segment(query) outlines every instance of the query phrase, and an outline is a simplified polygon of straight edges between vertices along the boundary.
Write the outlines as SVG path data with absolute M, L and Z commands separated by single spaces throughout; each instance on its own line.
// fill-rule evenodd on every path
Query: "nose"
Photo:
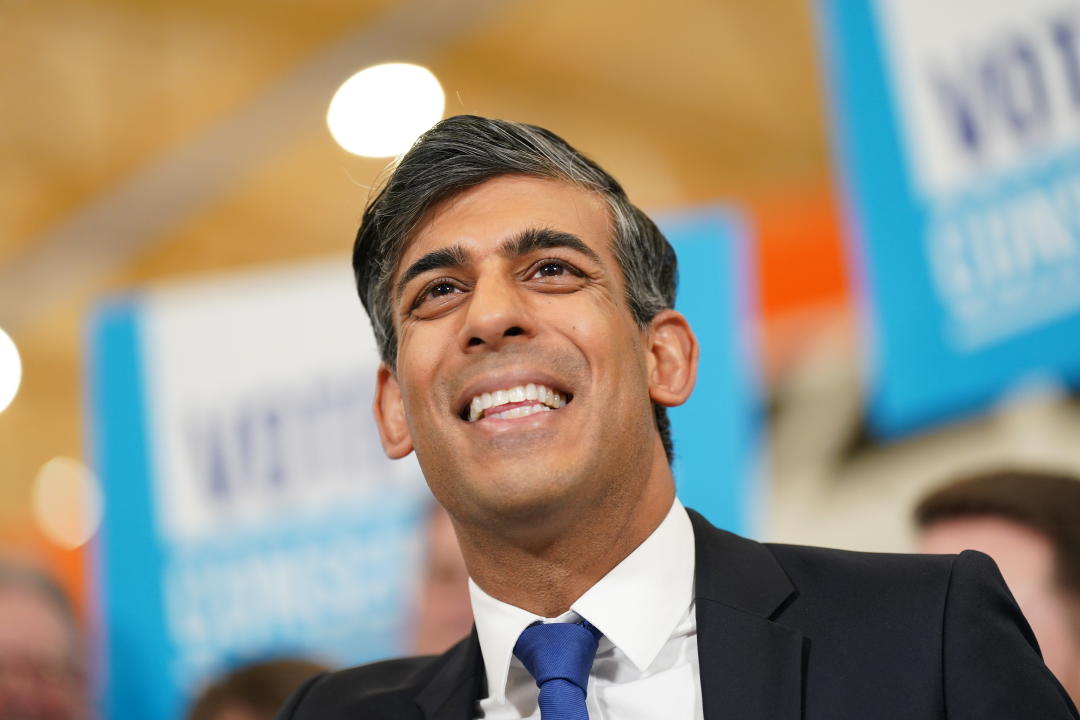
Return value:
M 473 288 L 461 333 L 462 348 L 467 352 L 488 351 L 498 350 L 507 343 L 526 339 L 533 335 L 533 322 L 520 290 L 512 278 L 489 278 L 479 281 Z

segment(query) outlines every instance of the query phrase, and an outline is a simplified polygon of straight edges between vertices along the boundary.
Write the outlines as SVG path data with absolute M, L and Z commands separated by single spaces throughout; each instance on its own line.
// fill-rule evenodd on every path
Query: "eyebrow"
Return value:
M 518 257 L 539 250 L 562 248 L 574 250 L 586 256 L 596 263 L 602 263 L 599 255 L 578 237 L 572 234 L 548 228 L 527 228 L 516 235 L 503 242 L 500 247 L 500 254 L 507 258 Z
M 402 274 L 395 287 L 395 296 L 399 297 L 408 283 L 416 277 L 431 270 L 460 268 L 467 264 L 469 257 L 469 253 L 459 245 L 455 245 L 427 253 L 409 266 Z
M 499 254 L 506 258 L 519 257 L 540 250 L 564 248 L 579 252 L 598 264 L 602 262 L 598 254 L 576 235 L 548 228 L 526 228 L 514 236 L 502 242 L 499 248 Z M 420 275 L 433 270 L 463 268 L 470 260 L 470 253 L 459 244 L 435 250 L 426 254 L 411 264 L 402 274 L 395 286 L 395 297 L 400 297 L 408 283 Z

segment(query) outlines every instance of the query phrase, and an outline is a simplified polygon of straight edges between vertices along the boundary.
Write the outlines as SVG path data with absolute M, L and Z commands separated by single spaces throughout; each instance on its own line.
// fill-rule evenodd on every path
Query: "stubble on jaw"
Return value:
M 595 506 L 580 514 L 565 512 L 565 504 L 552 504 L 544 518 L 543 533 L 529 532 L 536 527 L 527 522 L 520 525 L 510 521 L 496 525 L 462 525 L 455 521 L 455 527 L 470 574 L 474 581 L 491 596 L 544 617 L 556 617 L 569 609 L 572 603 L 641 544 L 665 517 L 674 498 L 673 483 L 649 482 L 638 485 L 613 482 L 608 487 L 608 505 Z M 667 469 L 666 456 L 658 437 L 654 437 L 654 460 Z

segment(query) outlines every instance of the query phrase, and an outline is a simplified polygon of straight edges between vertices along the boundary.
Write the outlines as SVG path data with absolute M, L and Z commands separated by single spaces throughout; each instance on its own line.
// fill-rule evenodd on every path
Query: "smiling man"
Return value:
M 675 500 L 666 409 L 686 401 L 696 378 L 698 351 L 692 329 L 674 308 L 676 264 L 671 246 L 613 178 L 553 134 L 537 127 L 462 115 L 445 120 L 426 133 L 403 158 L 364 214 L 353 257 L 358 286 L 382 353 L 375 410 L 384 449 L 394 459 L 415 452 L 432 491 L 451 517 L 468 569 L 476 630 L 442 656 L 395 660 L 317 677 L 300 689 L 281 712 L 281 718 L 539 718 L 543 720 L 661 718 L 863 720 L 867 718 L 1075 718 L 1075 710 L 1041 661 L 1028 628 L 989 559 L 977 553 L 935 557 L 874 555 L 756 543 L 716 529 Z

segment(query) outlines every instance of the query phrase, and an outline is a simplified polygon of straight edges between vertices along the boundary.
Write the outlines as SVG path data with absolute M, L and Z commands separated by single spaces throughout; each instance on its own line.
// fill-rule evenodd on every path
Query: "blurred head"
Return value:
M 84 717 L 87 703 L 82 658 L 82 649 L 74 611 L 66 594 L 52 578 L 36 569 L 0 561 L 0 717 L 22 720 L 71 720 Z
M 419 586 L 413 643 L 415 652 L 422 655 L 442 653 L 469 633 L 473 622 L 472 610 L 467 586 L 468 572 L 449 515 L 439 504 L 433 504 L 426 526 L 426 555 Z
M 273 720 L 281 707 L 293 692 L 306 680 L 314 675 L 329 670 L 326 666 L 305 659 L 280 659 L 243 666 L 219 678 L 204 689 L 196 699 L 187 716 L 187 720 Z
M 1080 479 L 1062 475 L 1025 471 L 999 471 L 964 479 L 942 487 L 929 495 L 917 506 L 915 516 L 920 532 L 918 551 L 930 553 L 956 553 L 968 548 L 982 551 L 993 557 L 1038 640 L 1046 663 L 1075 701 L 1080 701 Z
M 403 255 L 417 229 L 435 207 L 455 195 L 501 176 L 514 175 L 557 180 L 600 197 L 609 214 L 611 247 L 621 269 L 625 301 L 638 325 L 645 328 L 657 313 L 674 306 L 677 277 L 675 252 L 654 223 L 628 199 L 619 182 L 552 132 L 530 125 L 473 116 L 456 116 L 441 121 L 419 139 L 399 163 L 380 192 L 366 208 L 353 251 L 353 265 L 360 297 L 371 319 L 383 362 L 392 370 L 397 367 L 398 337 L 393 308 L 393 281 Z M 653 404 L 654 420 L 670 462 L 673 451 L 665 406 Z

